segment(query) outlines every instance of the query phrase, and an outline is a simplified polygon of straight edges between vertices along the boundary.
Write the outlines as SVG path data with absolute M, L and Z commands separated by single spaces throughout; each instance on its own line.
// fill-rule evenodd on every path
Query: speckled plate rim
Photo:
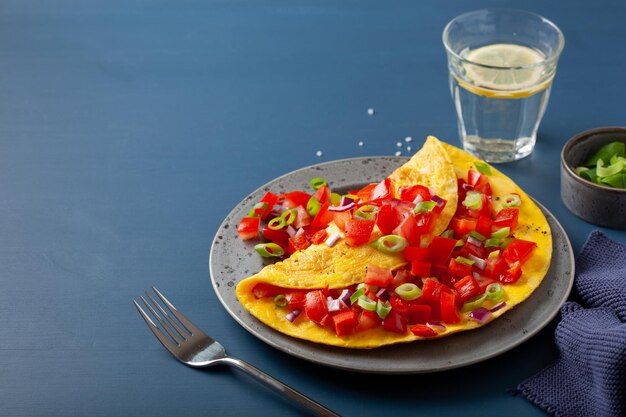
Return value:
M 236 224 L 249 210 L 253 202 L 257 201 L 269 190 L 278 193 L 308 188 L 310 179 L 320 177 L 327 179 L 331 187 L 349 189 L 370 182 L 379 181 L 407 161 L 407 157 L 367 157 L 346 159 L 328 162 L 299 169 L 277 178 L 260 187 L 245 198 L 232 210 L 219 227 L 209 252 L 209 272 L 212 285 L 219 300 L 228 313 L 245 329 L 265 343 L 291 355 L 317 364 L 345 370 L 369 373 L 394 374 L 426 373 L 448 370 L 480 362 L 501 354 L 521 344 L 545 327 L 557 314 L 571 291 L 574 277 L 574 256 L 571 244 L 566 233 L 553 215 L 544 207 L 538 204 L 548 220 L 553 236 L 553 258 L 547 275 L 540 285 L 528 299 L 498 319 L 478 329 L 458 333 L 441 339 L 389 346 L 368 350 L 354 350 L 318 344 L 290 337 L 264 325 L 246 311 L 237 300 L 235 292 L 236 283 L 260 270 L 266 263 L 253 249 L 255 243 L 241 241 L 236 234 Z

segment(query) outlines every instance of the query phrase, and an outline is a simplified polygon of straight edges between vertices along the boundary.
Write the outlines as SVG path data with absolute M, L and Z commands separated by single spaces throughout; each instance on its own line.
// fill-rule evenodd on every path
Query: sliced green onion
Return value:
M 314 217 L 319 212 L 321 205 L 319 201 L 315 196 L 311 196 L 311 197 L 307 203 L 307 205 L 306 209 L 308 214 L 312 217 Z
M 491 171 L 490 166 L 484 162 L 476 161 L 474 164 L 476 168 L 479 172 L 489 176 L 492 174 Z
M 626 174 L 624 173 L 619 173 L 614 175 L 606 177 L 601 179 L 602 184 L 607 184 L 613 187 L 618 188 L 626 188 Z
M 322 178 L 315 178 L 310 181 L 311 186 L 316 190 L 317 190 L 323 186 L 327 185 L 327 182 Z
M 503 239 L 500 245 L 501 249 L 506 249 L 506 247 L 515 239 L 511 237 Z
M 454 238 L 454 231 L 451 229 L 449 229 L 440 234 L 441 237 L 450 238 Z
M 395 253 L 403 251 L 408 245 L 408 241 L 403 237 L 396 235 L 385 235 L 370 244 L 374 248 L 383 252 L 390 253 Z
M 486 237 L 479 233 L 475 231 L 471 231 L 468 235 L 476 239 L 481 241 L 481 242 L 486 240 Z
M 457 240 L 457 241 L 455 245 L 455 249 L 456 248 L 464 246 L 465 242 L 461 239 Z
M 431 201 L 422 201 L 417 203 L 414 209 L 414 212 L 418 214 L 427 213 L 432 211 L 437 204 L 435 202 Z
M 603 166 L 602 160 L 598 160 L 596 170 L 597 175 L 604 178 L 605 177 L 611 176 L 619 173 L 623 170 L 624 166 L 623 162 L 618 160 L 615 164 L 610 165 L 606 167 Z
M 350 297 L 350 303 L 351 305 L 355 303 L 360 297 L 364 295 L 364 288 L 362 287 L 360 288 L 358 288 Z
M 490 252 L 488 256 L 488 258 L 497 258 L 500 254 L 500 250 L 495 250 L 497 251 Z
M 268 227 L 273 230 L 278 230 L 284 228 L 286 225 L 286 220 L 281 217 L 277 217 L 272 219 L 268 222 Z
M 273 243 L 263 243 L 255 245 L 255 249 L 257 253 L 264 257 L 279 257 L 283 255 L 284 251 L 282 247 L 277 244 Z
M 357 301 L 358 305 L 365 310 L 372 311 L 376 311 L 377 303 L 366 296 L 364 295 L 360 297 L 359 297 Z
M 509 236 L 510 232 L 510 227 L 503 227 L 493 232 L 490 237 L 496 239 L 503 239 Z
M 612 165 L 618 162 L 619 161 L 621 161 L 626 164 L 626 158 L 623 157 L 616 154 L 610 158 L 610 160 L 609 164 Z
M 422 283 L 424 283 L 428 280 L 432 280 L 438 283 L 439 283 L 439 279 L 436 277 L 425 277 L 427 278 L 422 278 Z
M 283 294 L 278 294 L 274 299 L 274 301 L 275 305 L 282 308 L 282 307 L 286 307 L 288 303 L 288 301 L 285 295 Z
M 395 292 L 398 296 L 405 300 L 409 301 L 414 300 L 418 298 L 422 295 L 422 290 L 416 285 L 412 283 L 404 283 L 395 288 Z
M 592 167 L 597 165 L 597 160 L 602 160 L 608 163 L 613 155 L 624 157 L 626 156 L 626 145 L 622 142 L 616 141 L 614 142 L 608 143 L 603 146 L 594 153 L 583 165 Z
M 293 208 L 294 209 L 290 209 L 283 212 L 280 217 L 284 219 L 286 225 L 291 225 L 295 220 L 297 216 L 297 209 Z
M 261 217 L 265 213 L 268 208 L 268 203 L 266 202 L 260 202 L 255 204 L 253 208 L 249 211 L 248 216 L 251 217 Z
M 583 171 L 580 174 L 581 177 L 591 182 L 595 183 L 598 177 L 597 172 L 596 174 L 596 169 L 594 166 L 594 168 Z
M 502 300 L 503 299 L 505 294 L 505 290 L 504 289 L 500 283 L 492 283 L 487 286 L 485 290 L 486 295 L 489 300 L 497 302 Z
M 376 304 L 376 311 L 378 315 L 381 319 L 385 319 L 391 310 L 392 308 L 391 304 L 387 301 L 381 302 L 380 298 Z
M 582 173 L 583 172 L 589 170 L 589 168 L 588 167 L 580 166 L 574 169 L 576 174 L 581 175 Z
M 345 197 L 348 198 L 352 199 L 353 200 L 357 200 L 359 199 L 358 195 L 350 194 L 346 194 Z
M 461 256 L 459 256 L 455 258 L 455 261 L 462 264 L 471 266 L 472 265 L 476 262 L 472 260 Z
M 501 243 L 501 239 L 495 238 L 490 238 L 485 241 L 484 246 L 485 248 L 498 247 L 499 247 L 500 243 Z
M 487 296 L 486 294 L 482 294 L 482 295 L 472 301 L 469 301 L 464 304 L 461 311 L 464 313 L 472 311 L 476 309 L 477 308 L 481 307 Z
M 481 192 L 473 191 L 468 191 L 466 195 L 465 199 L 462 204 L 469 209 L 473 209 L 478 210 L 482 208 L 482 198 L 483 194 Z
M 503 197 L 503 206 L 509 208 L 516 207 L 520 207 L 521 205 L 521 199 L 519 195 L 514 193 L 507 195 Z
M 334 206 L 339 206 L 341 202 L 342 198 L 341 195 L 340 195 L 336 193 L 331 193 L 330 198 L 331 204 Z
M 372 205 L 364 205 L 357 209 L 354 214 L 354 218 L 365 220 L 370 220 L 375 218 L 376 217 L 376 213 L 379 211 L 379 207 Z

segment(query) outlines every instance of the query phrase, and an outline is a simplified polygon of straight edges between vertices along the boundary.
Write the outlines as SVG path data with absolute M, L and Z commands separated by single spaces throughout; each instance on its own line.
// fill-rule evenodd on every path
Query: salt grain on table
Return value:
M 318 157 L 321 157 L 323 154 L 321 150 L 319 150 L 316 152 L 316 156 Z
M 373 108 L 368 108 L 367 112 L 368 112 L 369 115 L 373 115 L 375 112 Z

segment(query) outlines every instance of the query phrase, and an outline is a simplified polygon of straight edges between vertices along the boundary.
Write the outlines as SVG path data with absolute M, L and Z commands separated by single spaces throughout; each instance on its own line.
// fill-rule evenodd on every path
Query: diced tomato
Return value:
M 292 310 L 296 308 L 301 309 L 305 309 L 307 291 L 301 290 L 292 290 L 284 294 L 288 303 L 287 305 L 287 309 Z
M 452 239 L 445 237 L 435 236 L 432 241 L 428 247 L 430 251 L 430 261 L 434 264 L 444 265 L 448 263 L 448 259 L 453 250 L 456 245 L 456 239 Z
M 431 317 L 432 307 L 426 304 L 417 304 L 413 303 L 408 305 L 408 310 L 406 314 L 407 320 L 409 324 L 415 324 L 419 323 L 424 324 L 430 321 Z
M 337 336 L 344 336 L 352 333 L 357 325 L 358 314 L 355 310 L 347 309 L 339 312 L 332 315 L 332 319 Z
M 326 302 L 326 298 L 323 294 L 321 290 L 314 290 L 306 293 L 305 306 L 305 312 L 308 318 L 312 321 L 316 323 L 321 324 L 322 320 L 328 315 L 328 310 Z
M 378 315 L 375 311 L 362 310 L 362 311 L 359 317 L 358 322 L 356 329 L 357 332 L 364 331 L 379 327 L 382 323 L 382 321 Z
M 284 194 L 284 197 L 287 208 L 294 208 L 298 206 L 306 207 L 308 202 L 311 197 L 311 195 L 305 192 L 301 191 L 295 191 Z
M 488 196 L 492 196 L 492 189 L 489 182 L 486 182 L 488 183 L 482 185 L 475 188 L 475 190 L 480 192 Z
M 352 215 L 350 211 L 345 211 L 343 212 L 333 212 L 333 222 L 343 231 L 345 231 L 345 226 L 346 222 L 350 220 L 352 217 Z
M 479 285 L 472 275 L 467 275 L 467 276 L 455 283 L 454 287 L 457 292 L 457 294 L 461 301 L 461 303 L 464 303 L 475 296 L 481 293 L 481 290 Z
M 521 276 L 522 272 L 521 265 L 520 261 L 516 261 L 503 273 L 498 278 L 500 282 L 507 284 L 511 284 L 516 282 Z
M 383 321 L 383 327 L 385 330 L 401 334 L 406 332 L 407 328 L 407 319 L 392 309 L 387 316 Z
M 400 285 L 405 284 L 403 283 L 411 282 L 413 277 L 411 275 L 409 271 L 405 269 L 399 269 L 393 273 L 394 276 L 390 286 L 394 289 Z
M 285 244 L 287 244 L 290 237 L 285 228 L 283 228 L 276 230 L 270 229 L 267 225 L 263 227 L 262 232 L 264 238 L 270 241 Z
M 422 185 L 415 185 L 411 186 L 406 186 L 400 187 L 399 192 L 399 197 L 401 200 L 413 202 L 417 197 L 418 195 L 421 196 L 421 201 L 430 201 L 431 197 L 430 190 L 426 187 Z
M 477 221 L 476 229 L 474 230 L 487 238 L 489 238 L 490 235 L 492 231 L 492 223 L 493 223 L 490 217 L 482 216 L 480 216 Z
M 299 250 L 303 250 L 309 247 L 311 243 L 304 234 L 302 234 L 289 238 L 287 252 L 290 254 L 292 254 Z
M 432 337 L 437 335 L 437 332 L 428 326 L 423 324 L 418 324 L 416 325 L 410 326 L 409 329 L 415 336 L 427 338 L 428 337 Z
M 394 311 L 398 313 L 399 314 L 404 315 L 408 313 L 408 305 L 407 301 L 406 301 L 394 293 L 389 299 L 389 301 L 392 307 L 392 311 Z
M 301 206 L 297 206 L 296 209 L 296 217 L 293 223 L 293 225 L 296 229 L 310 225 L 312 220 L 305 207 Z
M 495 257 L 487 257 L 486 262 L 486 266 L 483 271 L 483 275 L 493 279 L 498 279 L 500 275 L 504 273 L 508 267 L 506 260 L 500 256 Z
M 536 242 L 533 242 L 515 238 L 507 246 L 502 253 L 503 258 L 505 258 L 508 262 L 512 263 L 518 260 L 522 265 L 528 260 L 534 251 L 537 246 Z
M 239 224 L 237 228 L 237 232 L 239 236 L 242 240 L 247 240 L 257 238 L 258 236 L 260 225 L 260 217 L 243 217 Z
M 319 230 L 312 236 L 311 241 L 312 244 L 319 244 L 324 242 L 328 236 L 328 234 L 325 229 L 320 229 L 322 230 Z
M 376 185 L 373 189 L 369 198 L 370 201 L 381 200 L 393 197 L 393 184 L 389 178 L 385 178 L 385 179 Z
M 262 219 L 266 219 L 269 214 L 272 210 L 274 206 L 278 201 L 278 197 L 277 195 L 273 193 L 268 191 L 261 199 L 260 202 L 265 202 L 268 206 L 266 210 L 262 213 L 261 218 Z
M 448 265 L 448 273 L 456 277 L 461 278 L 472 274 L 472 266 L 459 262 L 457 262 L 455 258 L 451 258 Z
M 450 222 L 450 226 L 457 236 L 462 236 L 467 234 L 476 229 L 477 224 L 477 220 L 472 218 L 464 217 L 454 216 Z
M 346 243 L 351 246 L 358 246 L 366 243 L 369 241 L 375 222 L 374 220 L 352 219 L 346 222 Z
M 460 317 L 458 313 L 456 302 L 456 294 L 452 292 L 441 291 L 441 315 L 442 319 L 445 323 L 452 324 L 460 322 Z
M 485 277 L 481 277 L 477 282 L 479 286 L 480 290 L 479 294 L 480 294 L 484 293 L 487 286 L 498 281 L 495 279 L 493 279 Z
M 509 227 L 512 234 L 517 227 L 518 223 L 519 208 L 504 208 L 498 212 L 493 222 L 493 226 L 497 228 Z
M 411 274 L 417 276 L 422 277 L 426 277 L 430 275 L 431 273 L 431 268 L 432 264 L 430 262 L 418 261 L 412 261 L 411 266 Z
M 319 210 L 313 219 L 311 226 L 318 228 L 323 228 L 327 227 L 330 222 L 333 221 L 334 213 L 328 210 L 330 206 L 330 202 L 326 202 L 321 205 Z
M 396 227 L 400 224 L 400 218 L 395 208 L 389 204 L 383 204 L 380 208 L 379 212 L 377 213 L 376 224 L 384 235 L 391 234 Z
M 365 202 L 370 201 L 370 196 L 371 196 L 373 189 L 378 185 L 375 183 L 367 185 L 360 190 L 356 192 L 356 194 L 359 198 L 360 203 L 361 202 Z
M 416 246 L 407 246 L 403 251 L 403 255 L 404 259 L 410 262 L 415 261 L 427 261 L 431 258 L 429 256 L 430 252 L 430 248 L 423 248 Z
M 391 269 L 377 266 L 378 265 L 369 264 L 367 267 L 367 271 L 365 277 L 365 283 L 368 285 L 383 287 L 385 287 L 391 283 L 393 279 L 393 277 Z
M 422 294 L 421 299 L 422 301 L 431 305 L 439 305 L 442 291 L 444 287 L 442 284 L 432 279 L 427 279 L 424 283 L 422 290 Z
M 421 237 L 420 228 L 418 225 L 416 217 L 412 215 L 405 218 L 400 224 L 392 233 L 404 237 L 408 241 L 410 245 L 419 246 Z
M 279 294 L 283 291 L 282 289 L 273 285 L 265 283 L 258 283 L 253 287 L 252 292 L 254 296 L 258 299 L 266 297 L 274 297 Z
M 468 176 L 467 183 L 475 190 L 477 188 L 489 183 L 489 179 L 486 175 L 472 169 L 471 168 L 468 172 Z

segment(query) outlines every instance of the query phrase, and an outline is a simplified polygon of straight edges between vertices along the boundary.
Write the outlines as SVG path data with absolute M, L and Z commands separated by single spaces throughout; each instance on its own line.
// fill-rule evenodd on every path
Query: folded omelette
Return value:
M 533 242 L 536 246 L 523 261 L 521 277 L 513 282 L 496 282 L 506 295 L 497 303 L 486 301 L 479 309 L 487 319 L 473 320 L 473 311 L 464 311 L 460 302 L 460 294 L 465 288 L 445 287 L 445 293 L 452 293 L 457 305 L 458 318 L 445 323 L 439 315 L 436 322 L 422 323 L 419 329 L 409 326 L 404 332 L 397 330 L 390 331 L 381 314 L 380 325 L 361 331 L 353 331 L 339 336 L 331 324 L 322 325 L 311 320 L 303 313 L 296 319 L 288 320 L 289 310 L 277 304 L 274 297 L 261 297 L 253 290 L 260 284 L 287 291 L 324 290 L 324 295 L 346 289 L 353 293 L 365 283 L 368 266 L 391 270 L 395 274 L 404 270 L 405 277 L 415 273 L 403 252 L 382 251 L 371 245 L 350 246 L 341 238 L 333 245 L 319 243 L 294 253 L 290 257 L 265 267 L 254 275 L 239 282 L 236 289 L 237 298 L 249 313 L 265 324 L 287 335 L 313 342 L 348 348 L 368 349 L 387 345 L 448 336 L 457 332 L 476 328 L 496 319 L 530 296 L 544 278 L 549 268 L 552 250 L 551 234 L 547 220 L 535 203 L 508 177 L 462 150 L 442 142 L 429 136 L 423 147 L 405 164 L 399 167 L 388 177 L 396 193 L 403 187 L 421 185 L 446 202 L 444 208 L 436 217 L 427 233 L 420 237 L 419 247 L 428 248 L 435 237 L 446 235 L 448 240 L 454 235 L 450 225 L 468 211 L 466 190 L 457 188 L 459 183 L 467 186 L 468 176 L 480 169 L 489 173 L 488 178 L 491 195 L 489 199 L 494 214 L 511 204 L 511 196 L 515 198 L 516 227 L 512 236 L 506 237 L 503 241 Z M 475 266 L 484 266 L 488 260 L 485 253 L 485 259 L 465 255 L 454 258 L 462 268 L 471 268 L 473 273 L 463 281 L 472 281 L 474 286 L 481 282 L 481 270 Z M 425 283 L 429 278 L 438 282 L 436 267 L 441 271 L 441 266 L 433 265 L 432 277 L 413 277 L 420 288 L 418 292 L 426 291 Z M 519 255 L 503 245 L 496 250 L 492 248 L 488 252 L 507 253 L 509 257 Z M 342 234 L 336 223 L 330 223 L 327 230 L 329 236 Z M 389 295 L 382 291 L 378 303 L 392 309 L 386 299 Z M 471 233 L 463 237 L 456 234 L 453 239 L 463 242 L 467 240 L 476 241 Z M 378 239 L 383 233 L 375 226 L 371 241 Z M 346 303 L 345 307 L 363 315 L 355 304 Z M 369 292 L 371 302 L 377 288 L 364 286 Z M 450 279 L 449 270 L 443 273 L 442 278 Z M 478 293 L 467 305 L 481 297 Z M 519 262 L 510 262 L 519 270 Z M 465 196 L 465 201 L 460 201 L 459 195 Z M 407 303 L 419 303 L 419 299 Z

